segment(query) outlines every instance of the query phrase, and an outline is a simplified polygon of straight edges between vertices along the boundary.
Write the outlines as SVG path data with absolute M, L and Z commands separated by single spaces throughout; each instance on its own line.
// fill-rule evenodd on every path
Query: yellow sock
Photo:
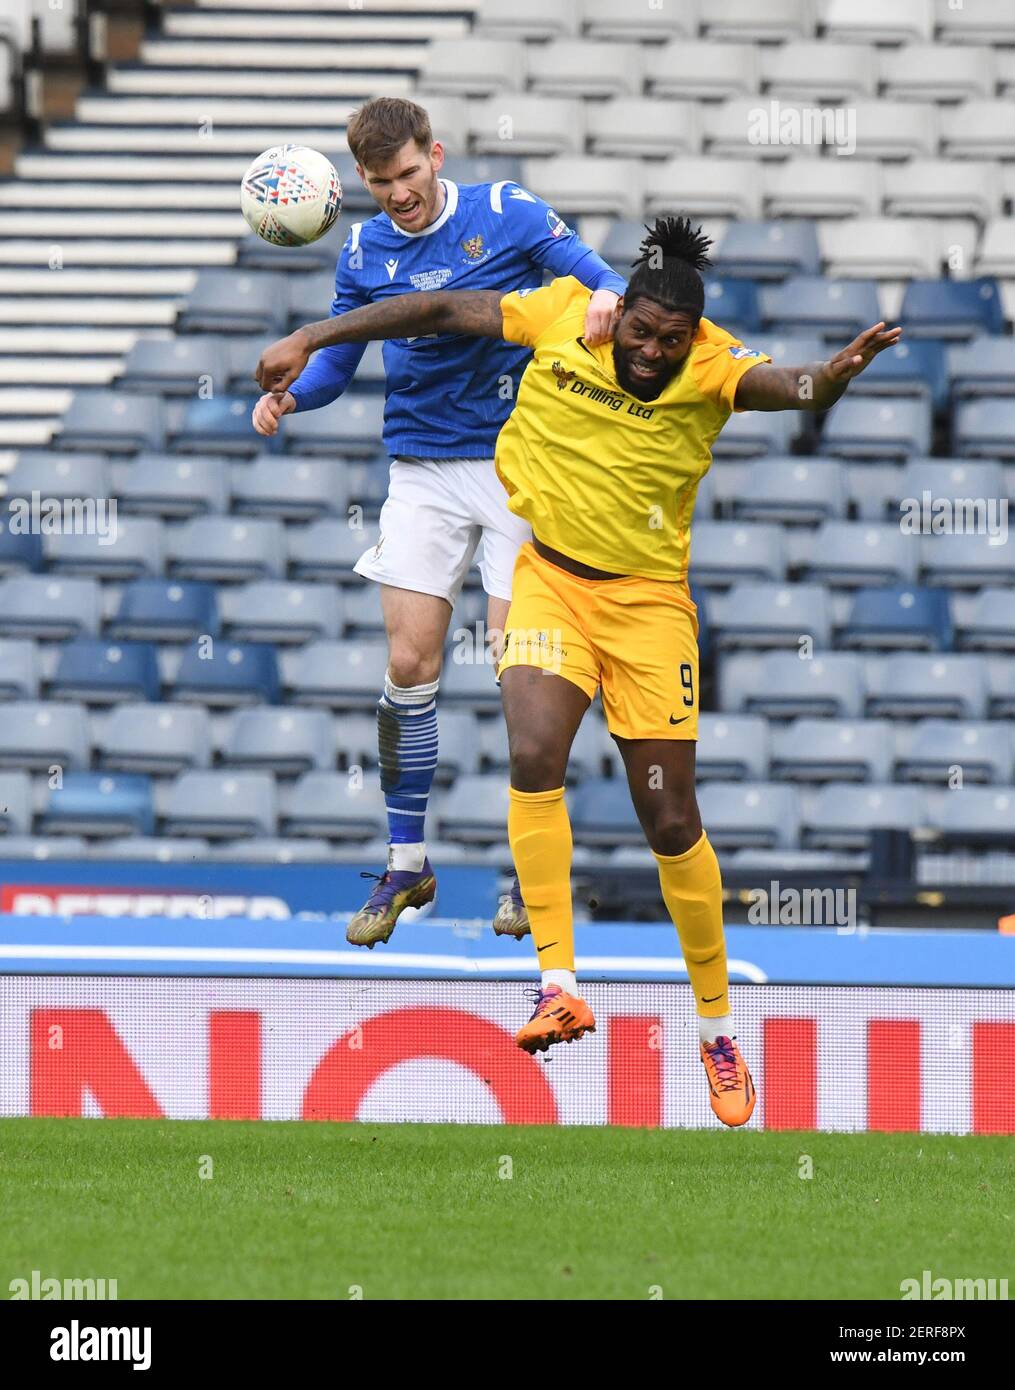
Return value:
M 664 901 L 677 929 L 694 996 L 698 1015 L 704 1017 L 722 1017 L 729 1014 L 728 975 L 722 916 L 722 886 L 720 868 L 714 851 L 704 832 L 698 842 L 683 854 L 672 856 L 656 855 Z
M 570 875 L 572 855 L 572 833 L 562 787 L 554 790 L 530 793 L 509 788 L 508 836 L 541 970 L 574 970 L 574 938 Z

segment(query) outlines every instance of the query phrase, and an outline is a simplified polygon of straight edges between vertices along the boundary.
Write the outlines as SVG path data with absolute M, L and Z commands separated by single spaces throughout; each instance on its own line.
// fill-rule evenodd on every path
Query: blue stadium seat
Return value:
M 90 752 L 90 734 L 85 709 L 79 705 L 16 701 L 4 705 L 0 729 L 0 767 L 47 771 L 54 765 L 75 770 L 88 768 Z
M 227 334 L 232 333 L 272 333 L 279 338 L 285 333 L 287 314 L 286 281 L 275 274 L 232 269 L 211 268 L 200 271 L 195 285 L 177 318 L 176 327 L 179 333 Z
M 274 835 L 277 830 L 278 813 L 275 781 L 271 775 L 264 772 L 195 770 L 181 773 L 167 790 L 163 820 L 165 834 L 198 836 L 216 839 Z
M 953 399 L 957 401 L 969 397 L 1014 395 L 1015 391 L 1015 339 L 1004 336 L 980 336 L 968 342 L 952 346 L 948 352 L 948 369 Z
M 174 699 L 224 707 L 264 703 L 276 704 L 280 694 L 280 680 L 277 657 L 274 646 L 255 643 L 230 643 L 222 638 L 212 642 L 210 653 L 201 641 L 184 648 L 181 661 L 172 686 Z
M 829 645 L 832 617 L 828 591 L 820 585 L 803 584 L 739 583 L 734 584 L 726 595 L 714 597 L 712 605 L 712 623 L 716 647 L 720 650 L 741 647 L 798 647 L 802 637 L 809 636 L 814 646 L 821 648 Z
M 383 793 L 377 783 L 369 782 L 361 785 L 344 773 L 325 771 L 311 771 L 303 775 L 293 787 L 282 789 L 281 796 L 280 832 L 288 836 L 310 836 L 344 840 L 367 840 L 386 833 L 387 824 Z
M 33 802 L 31 778 L 26 772 L 8 772 L 0 774 L 0 836 L 27 835 L 31 832 L 33 814 L 32 802 Z
M 645 836 L 634 808 L 626 778 L 589 778 L 581 783 L 573 794 L 571 817 L 574 843 L 593 847 L 640 846 L 645 845 Z
M 151 783 L 148 777 L 141 774 L 68 772 L 63 777 L 62 786 L 49 790 L 47 806 L 40 816 L 39 828 L 46 834 L 65 834 L 95 836 L 124 836 L 133 833 L 151 835 L 154 830 L 154 814 Z
M 903 397 L 851 397 L 847 395 L 833 406 L 825 423 L 819 448 L 819 452 L 850 458 L 868 458 L 872 459 L 901 458 L 929 453 L 931 443 L 932 413 L 929 401 Z
M 382 691 L 388 661 L 387 644 L 383 642 L 321 640 L 283 656 L 287 699 L 299 704 L 325 705 L 332 708 L 373 710 Z
M 1015 661 L 999 657 L 993 657 L 988 662 L 988 714 L 991 719 L 1004 719 L 1015 720 Z
M 957 647 L 962 650 L 998 651 L 1015 653 L 1015 623 L 1012 618 L 1013 608 L 1013 596 L 1010 588 L 986 586 L 961 607 L 956 606 Z
M 958 719 L 982 719 L 988 716 L 988 679 L 985 659 L 971 654 L 893 654 L 879 661 L 872 677 L 876 679 L 868 693 L 867 710 L 870 715 L 909 719 L 935 716 Z
M 896 777 L 901 780 L 949 784 L 955 768 L 961 769 L 962 786 L 969 782 L 1010 785 L 1015 778 L 1015 752 L 1008 727 L 999 723 L 927 719 L 919 722 L 907 735 L 905 746 L 896 758 Z
M 997 848 L 1007 851 L 1011 848 L 1012 826 L 1015 821 L 1015 789 L 1007 788 L 970 786 L 944 793 L 937 803 L 932 816 L 932 825 L 938 832 L 940 840 L 951 846 L 961 845 L 977 848 Z
M 790 219 L 762 222 L 737 220 L 729 225 L 714 256 L 715 269 L 724 276 L 740 276 L 757 280 L 780 281 L 792 276 L 817 276 L 820 271 L 820 254 L 814 221 L 807 219 Z
M 224 629 L 231 640 L 249 642 L 267 642 L 285 645 L 301 644 L 320 638 L 336 639 L 341 635 L 345 605 L 342 593 L 333 585 L 292 583 L 284 581 L 266 580 L 233 587 L 222 591 L 220 598 Z
M 792 849 L 796 847 L 799 833 L 800 811 L 797 791 L 794 787 L 768 782 L 711 782 L 701 788 L 698 799 L 702 822 L 715 849 L 719 851 L 744 847 Z
M 162 450 L 165 442 L 165 427 L 162 397 L 155 394 L 129 393 L 110 389 L 77 391 L 63 416 L 60 430 L 53 441 L 60 450 L 102 451 L 112 454 L 132 454 L 142 450 Z
M 285 569 L 285 531 L 280 521 L 257 518 L 199 517 L 185 523 L 170 534 L 168 571 L 175 577 L 192 580 L 247 582 L 255 580 L 283 578 Z
M 116 489 L 120 506 L 124 512 L 178 519 L 227 511 L 229 504 L 229 479 L 227 459 L 208 457 L 182 458 L 169 454 L 143 454 L 120 469 Z
M 340 769 L 345 770 L 355 766 L 376 769 L 378 760 L 378 731 L 376 714 L 354 713 L 344 713 L 336 717 L 335 724 L 336 749 Z M 455 712 L 451 717 L 455 719 L 467 718 L 472 722 L 472 715 L 466 712 Z M 443 731 L 443 721 L 445 714 L 438 701 L 439 728 Z M 437 771 L 439 777 L 444 761 L 444 755 L 442 746 Z M 473 749 L 474 756 L 478 755 L 478 749 Z M 463 770 L 471 771 L 476 769 L 468 768 Z
M 435 781 L 438 785 L 448 785 L 462 775 L 473 775 L 480 772 L 480 757 L 483 740 L 483 726 L 485 721 L 479 722 L 468 709 L 444 709 L 438 699 L 439 753 Z M 377 739 L 376 720 L 366 716 L 372 739 L 368 760 L 377 763 Z M 346 720 L 341 720 L 339 728 L 340 744 L 345 742 Z M 501 717 L 489 722 L 504 728 L 504 722 Z
M 752 333 L 761 329 L 757 285 L 750 279 L 727 278 L 710 275 L 704 278 L 705 294 L 704 316 L 738 336 L 743 332 Z
M 12 639 L 0 639 L 0 700 L 34 699 L 38 695 L 40 675 L 39 651 L 35 642 L 28 639 L 16 638 Z
M 932 651 L 949 651 L 954 643 L 949 596 L 944 590 L 901 586 L 858 589 L 854 596 L 848 619 L 838 638 L 838 646 L 869 650 L 900 649 Z
M 810 332 L 846 344 L 860 332 L 881 319 L 876 282 L 861 280 L 832 280 L 816 275 L 791 277 L 781 283 L 763 287 L 759 297 L 761 318 L 766 331 L 774 333 Z
M 181 420 L 169 433 L 170 448 L 176 454 L 204 454 L 209 452 L 241 458 L 250 457 L 262 452 L 273 454 L 280 451 L 279 435 L 264 437 L 254 430 L 251 417 L 258 396 L 221 394 L 207 399 L 192 397 L 187 401 Z
M 741 780 L 764 781 L 768 775 L 769 753 L 769 726 L 765 719 L 754 716 L 718 714 L 702 712 L 699 718 L 699 736 L 696 760 L 696 774 L 699 782 L 711 780 Z
M 311 521 L 323 516 L 345 516 L 349 502 L 347 470 L 333 459 L 291 459 L 267 457 L 236 467 L 233 477 L 232 510 L 241 514 L 279 518 L 290 521 Z
M 908 830 L 919 828 L 926 823 L 926 809 L 923 796 L 918 788 L 883 783 L 859 785 L 841 782 L 828 784 L 820 789 L 803 816 L 801 843 L 806 847 L 825 849 L 864 850 L 870 847 L 872 832 L 879 829 Z
M 787 718 L 799 716 L 857 718 L 862 717 L 866 683 L 863 663 L 857 656 L 847 653 L 823 653 L 805 661 L 793 653 L 771 652 L 760 656 L 736 654 L 726 655 L 720 663 L 721 708 L 725 711 L 757 714 L 777 718 Z
M 804 332 L 780 333 L 765 332 L 754 336 L 751 346 L 770 356 L 775 365 L 800 367 L 825 359 L 829 350 L 820 334 Z
M 431 818 L 439 838 L 471 844 L 487 844 L 502 841 L 507 832 L 508 796 L 508 780 L 501 774 L 485 776 L 463 776 L 458 778 L 451 789 L 438 800 Z
M 12 528 L 15 516 L 5 513 L 0 515 L 0 577 L 38 571 L 42 566 L 43 556 L 42 537 L 37 532 Z M 19 517 L 16 525 L 20 528 L 23 524 Z
M 834 521 L 823 524 L 808 539 L 807 552 L 801 568 L 806 579 L 836 586 L 851 587 L 895 584 L 915 581 L 918 556 L 912 537 L 903 535 L 897 527 L 889 524 Z
M 346 458 L 369 458 L 376 455 L 381 439 L 383 424 L 384 404 L 381 398 L 365 395 L 348 395 L 340 398 L 325 410 L 298 411 L 286 417 L 279 435 L 288 454 L 318 455 Z
M 1005 328 L 1004 315 L 998 283 L 993 277 L 985 276 L 967 280 L 910 280 L 905 288 L 899 320 L 907 337 L 967 340 L 978 334 L 1002 334 Z
M 152 701 L 159 699 L 159 672 L 155 646 L 148 642 L 112 641 L 89 637 L 70 639 L 60 647 L 56 669 L 49 684 L 49 693 L 52 697 L 75 700 L 90 704 L 113 704 L 127 700 Z
M 55 533 L 43 536 L 43 548 L 49 567 L 60 574 L 120 581 L 128 581 L 146 575 L 157 575 L 162 571 L 164 536 L 162 523 L 154 518 L 142 517 L 117 517 L 115 526 L 106 534 L 90 533 Z
M 237 712 L 226 745 L 223 761 L 230 766 L 270 771 L 280 776 L 295 776 L 308 771 L 334 769 L 335 751 L 331 719 L 325 711 L 317 709 L 252 709 Z
M 731 522 L 705 522 L 695 525 L 691 547 L 690 572 L 696 585 L 707 588 L 725 588 L 738 581 L 782 580 L 786 565 L 781 528 L 770 525 L 743 525 Z
M 386 631 L 379 585 L 369 582 L 359 586 L 353 586 L 345 588 L 345 627 L 343 635 L 348 638 L 384 636 Z M 449 642 L 457 628 L 453 625 L 449 633 Z
M 202 635 L 216 636 L 220 629 L 216 591 L 213 584 L 183 580 L 139 579 L 123 587 L 116 616 L 109 622 L 109 636 L 120 639 L 164 642 L 187 641 Z
M 33 492 L 39 492 L 40 498 L 77 499 L 105 499 L 111 496 L 110 464 L 101 453 L 68 454 L 52 449 L 30 452 L 21 451 L 14 467 L 8 477 L 5 503 L 8 507 L 12 499 L 31 500 Z
M 890 723 L 876 720 L 800 718 L 772 732 L 771 775 L 774 779 L 801 782 L 853 781 L 885 782 L 891 779 L 894 740 Z
M 154 774 L 176 774 L 186 770 L 210 767 L 212 759 L 212 734 L 211 717 L 204 707 L 154 703 L 140 704 L 131 703 L 118 705 L 98 732 L 98 763 L 105 770 Z
M 293 276 L 289 283 L 288 308 L 288 328 L 291 333 L 306 324 L 323 320 L 329 316 L 335 295 L 336 282 L 335 263 L 327 267 L 322 267 L 320 271 Z M 248 375 L 252 373 L 259 357 L 259 353 L 250 359 L 247 368 Z
M 933 502 L 938 499 L 999 498 L 1005 497 L 1003 470 L 997 461 L 959 458 L 913 458 L 903 464 L 898 502 L 905 498 L 921 503 L 924 491 L 930 492 Z M 893 518 L 900 514 L 896 506 Z
M 347 520 L 336 518 L 326 518 L 304 526 L 291 526 L 287 532 L 289 567 L 292 577 L 299 580 L 345 582 L 354 578 L 354 566 L 359 559 L 377 540 L 377 525 L 368 525 L 358 529 L 350 526 Z
M 117 386 L 121 391 L 155 393 L 165 396 L 191 396 L 198 390 L 201 377 L 221 382 L 225 339 L 213 334 L 202 335 L 195 333 L 168 340 L 144 336 L 138 337 L 126 356 L 122 371 L 117 380 Z
M 953 451 L 964 457 L 984 456 L 990 458 L 1015 459 L 1015 399 L 1008 397 L 980 397 L 958 404 L 953 413 Z
M 745 466 L 742 482 L 733 499 L 733 513 L 736 520 L 816 524 L 824 520 L 845 518 L 847 508 L 846 469 L 838 460 L 819 456 L 809 457 L 777 456 L 752 461 Z
M 911 342 L 903 340 L 878 354 L 861 374 L 851 381 L 849 389 L 851 397 L 877 395 L 899 397 L 912 396 L 929 400 L 934 411 L 942 411 L 948 403 L 948 372 L 944 346 L 934 339 L 915 339 Z
M 0 635 L 32 637 L 60 640 L 74 635 L 98 632 L 101 615 L 101 588 L 94 579 L 69 578 L 46 575 L 7 577 L 0 579 Z
M 983 533 L 926 535 L 921 538 L 921 571 L 925 582 L 956 588 L 978 588 L 990 585 L 1015 584 L 1015 548 L 1007 544 L 1007 521 L 995 511 L 989 522 L 982 520 L 988 515 L 980 510 L 981 524 L 991 524 L 992 534 Z M 977 499 L 978 507 L 982 506 L 983 499 Z M 1015 595 L 1011 604 L 1015 612 Z

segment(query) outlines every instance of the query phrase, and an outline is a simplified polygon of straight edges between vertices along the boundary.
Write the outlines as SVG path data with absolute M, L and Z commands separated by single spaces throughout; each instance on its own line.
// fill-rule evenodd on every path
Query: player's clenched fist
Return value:
M 257 402 L 252 413 L 252 422 L 256 431 L 262 435 L 271 436 L 277 432 L 279 419 L 284 415 L 293 411 L 296 405 L 295 398 L 287 391 L 282 395 L 267 394 L 261 397 Z

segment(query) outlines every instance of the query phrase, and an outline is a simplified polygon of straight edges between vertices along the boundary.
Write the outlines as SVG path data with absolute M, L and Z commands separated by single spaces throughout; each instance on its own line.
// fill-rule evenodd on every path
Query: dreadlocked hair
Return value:
M 653 227 L 646 226 L 647 235 L 641 243 L 641 255 L 632 263 L 634 270 L 625 297 L 627 306 L 640 296 L 649 298 L 670 310 L 686 312 L 696 320 L 701 318 L 704 307 L 704 285 L 699 271 L 712 264 L 707 253 L 713 242 L 699 227 L 694 231 L 687 217 L 658 217 Z

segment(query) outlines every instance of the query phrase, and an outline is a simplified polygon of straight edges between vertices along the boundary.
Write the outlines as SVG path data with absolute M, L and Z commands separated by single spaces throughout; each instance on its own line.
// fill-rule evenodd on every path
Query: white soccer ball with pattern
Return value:
M 330 229 L 338 217 L 342 200 L 342 187 L 337 173 L 331 162 L 318 151 L 299 145 L 283 145 L 266 150 L 252 162 L 243 177 L 241 185 L 241 208 L 244 218 L 255 233 L 267 242 L 281 246 L 302 246 L 316 241 Z

